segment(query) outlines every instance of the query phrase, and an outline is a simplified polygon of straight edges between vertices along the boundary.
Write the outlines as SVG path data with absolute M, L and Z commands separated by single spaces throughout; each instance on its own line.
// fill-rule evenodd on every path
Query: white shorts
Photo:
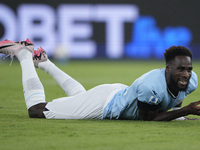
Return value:
M 119 84 L 117 83 L 115 84 L 105 84 L 97 86 L 85 92 L 77 94 L 78 95 L 67 97 L 65 97 L 53 100 L 52 102 L 48 102 L 46 106 L 47 111 L 43 112 L 46 118 L 49 119 L 101 119 L 102 117 L 103 111 L 105 107 L 115 94 L 117 92 L 122 89 L 126 88 L 127 86 L 123 84 Z

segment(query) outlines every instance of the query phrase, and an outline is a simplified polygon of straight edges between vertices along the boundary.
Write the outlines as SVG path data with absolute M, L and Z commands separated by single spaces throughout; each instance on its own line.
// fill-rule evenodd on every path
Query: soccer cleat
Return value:
M 34 66 L 38 68 L 38 64 L 41 62 L 47 61 L 48 57 L 46 53 L 42 47 L 41 47 L 34 51 L 33 55 L 32 53 L 33 57 Z
M 19 43 L 23 44 L 27 47 L 26 48 L 30 49 L 28 50 L 32 52 L 34 51 L 34 45 L 27 37 L 26 41 L 20 41 Z
M 34 44 L 28 39 L 26 39 L 26 41 L 17 42 L 11 41 L 6 39 L 6 40 L 0 42 L 0 53 L 5 54 L 11 57 L 12 60 L 15 55 L 17 58 L 17 54 L 18 54 L 20 50 L 24 49 L 24 48 L 28 50 L 32 53 L 34 50 L 33 51 L 34 47 Z

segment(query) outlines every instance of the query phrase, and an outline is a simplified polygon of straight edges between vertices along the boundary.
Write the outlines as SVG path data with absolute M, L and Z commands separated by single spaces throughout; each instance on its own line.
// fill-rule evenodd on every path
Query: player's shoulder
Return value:
M 194 82 L 198 82 L 198 78 L 196 73 L 193 71 L 192 70 L 192 74 L 191 78 Z
M 137 90 L 139 95 L 143 95 L 143 98 L 150 99 L 151 99 L 152 96 L 157 98 L 161 100 L 166 90 L 166 85 L 165 74 L 165 70 L 164 68 L 162 69 L 156 69 L 151 71 L 147 73 L 143 76 L 141 78 L 137 87 Z M 149 96 L 149 98 L 146 97 Z
M 166 83 L 165 80 L 165 68 L 161 68 L 163 69 L 155 69 L 148 72 L 143 75 L 139 78 L 139 81 L 142 83 L 146 83 L 153 86 L 157 86 L 158 83 L 158 85 L 164 83 L 164 84 Z
M 165 91 L 163 87 L 162 86 L 158 86 L 158 83 L 157 86 L 155 84 L 151 84 L 144 82 L 143 82 L 139 84 L 137 88 L 137 96 L 138 100 L 142 102 L 147 102 L 145 103 L 156 105 L 160 103 L 163 97 L 164 91 Z
M 192 92 L 197 88 L 198 84 L 198 79 L 197 74 L 193 71 L 192 70 L 192 75 L 189 82 L 188 88 L 188 92 L 191 93 Z

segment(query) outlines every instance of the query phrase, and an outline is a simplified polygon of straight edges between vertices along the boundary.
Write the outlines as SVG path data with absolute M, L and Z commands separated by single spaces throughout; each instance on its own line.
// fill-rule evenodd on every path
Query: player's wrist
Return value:
M 187 115 L 191 114 L 190 111 L 189 107 L 187 106 L 184 107 L 179 109 L 181 114 L 183 115 L 181 116 L 187 116 Z
M 186 120 L 185 117 L 181 116 L 183 117 L 179 117 L 174 120 Z M 180 108 L 182 107 L 173 107 L 172 109 L 173 111 L 178 110 L 182 109 Z
M 189 110 L 187 106 L 186 106 L 182 108 L 180 107 L 173 107 L 172 110 L 175 111 L 180 111 L 178 112 L 181 116 L 180 117 L 186 116 L 190 114 Z M 185 118 L 181 118 L 182 120 Z

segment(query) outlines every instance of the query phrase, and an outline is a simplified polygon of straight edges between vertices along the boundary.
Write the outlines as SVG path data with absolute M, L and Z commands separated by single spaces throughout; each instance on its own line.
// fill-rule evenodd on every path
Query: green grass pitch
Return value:
M 15 61 L 10 68 L 9 66 L 9 62 L 1 60 L 0 65 L 0 150 L 65 150 L 123 150 L 127 149 L 134 150 L 181 150 L 196 150 L 200 149 L 200 121 L 182 121 L 160 122 L 153 122 L 117 120 L 58 120 L 36 119 L 29 119 L 24 101 L 20 67 L 19 62 Z M 87 90 L 97 85 L 105 83 L 123 83 L 129 85 L 138 77 L 144 73 L 152 69 L 165 67 L 164 61 L 128 61 L 122 60 L 114 61 L 72 61 L 65 65 L 59 67 L 80 82 Z M 51 101 L 53 99 L 65 96 L 64 92 L 50 76 L 43 72 L 37 69 L 38 74 L 44 86 L 47 101 Z M 186 105 L 193 101 L 199 100 L 200 90 L 199 92 L 199 86 L 196 91 L 187 97 L 184 101 L 183 105 Z M 193 64 L 195 72 L 200 75 L 199 62 L 195 61 Z M 197 117 L 191 115 L 188 117 Z

